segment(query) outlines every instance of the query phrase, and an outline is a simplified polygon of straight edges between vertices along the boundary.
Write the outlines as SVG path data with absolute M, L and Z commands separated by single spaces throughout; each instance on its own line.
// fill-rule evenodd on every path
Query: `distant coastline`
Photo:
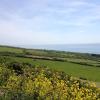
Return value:
M 89 53 L 100 54 L 100 44 L 61 44 L 53 45 L 49 44 L 51 45 L 29 45 L 19 46 L 21 47 L 35 49 L 40 49 L 53 50 L 65 51 L 72 52 L 76 52 L 85 53 Z
M 34 49 L 40 49 L 53 50 L 62 51 L 71 52 L 86 53 L 96 54 L 100 54 L 100 44 L 51 44 L 47 45 L 0 45 L 1 46 L 13 47 L 17 48 L 15 47 L 19 48 Z

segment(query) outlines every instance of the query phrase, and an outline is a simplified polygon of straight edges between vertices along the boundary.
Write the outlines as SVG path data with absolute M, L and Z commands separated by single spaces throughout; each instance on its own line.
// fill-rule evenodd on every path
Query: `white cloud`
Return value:
M 96 22 L 96 21 L 100 21 L 100 6 L 99 4 L 95 4 L 91 2 L 89 2 L 85 0 L 62 0 L 62 3 L 61 0 L 51 0 L 48 1 L 44 0 L 41 2 L 40 0 L 36 1 L 37 0 L 32 0 L 32 1 L 19 9 L 15 12 L 12 13 L 6 9 L 3 12 L 1 9 L 0 15 L 2 15 L 2 17 L 0 17 L 0 43 L 8 44 L 12 43 L 13 44 L 47 44 L 67 43 L 71 43 L 76 42 L 74 43 L 85 42 L 98 41 L 99 36 L 94 36 L 93 34 L 91 38 L 90 39 L 90 34 L 86 36 L 86 32 L 88 34 L 87 32 L 91 32 L 91 30 L 86 31 L 91 27 L 92 29 L 94 24 L 94 27 Z M 70 28 L 71 27 L 70 31 L 66 31 Z M 73 29 L 73 27 L 75 28 L 77 29 Z M 83 40 L 86 39 L 86 41 Z M 73 37 L 76 36 L 78 37 Z M 63 30 L 62 28 L 63 26 Z

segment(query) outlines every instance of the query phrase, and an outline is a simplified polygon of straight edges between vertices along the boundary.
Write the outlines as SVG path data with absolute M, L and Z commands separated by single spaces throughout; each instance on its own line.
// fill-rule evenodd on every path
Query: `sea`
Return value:
M 74 52 L 87 53 L 100 54 L 100 44 L 52 44 L 54 45 L 50 44 L 48 45 L 34 45 L 20 46 L 23 47 L 33 49 L 40 49 L 53 50 L 65 51 L 70 52 Z

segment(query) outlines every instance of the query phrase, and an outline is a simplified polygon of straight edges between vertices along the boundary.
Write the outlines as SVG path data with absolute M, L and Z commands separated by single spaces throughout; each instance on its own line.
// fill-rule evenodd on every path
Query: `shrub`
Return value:
M 1 78 L 2 83 L 0 86 L 0 90 L 3 90 L 2 94 L 0 98 L 0 99 L 5 100 L 41 100 L 99 100 L 100 96 L 100 89 L 97 88 L 94 83 L 90 83 L 82 81 L 81 80 L 71 76 L 67 75 L 63 72 L 59 72 L 45 67 L 27 67 L 29 66 L 23 67 L 23 74 L 16 74 L 16 71 L 11 71 L 13 70 L 3 66 L 0 66 L 0 78 Z M 18 70 L 15 66 L 20 67 L 21 67 L 19 63 L 18 66 L 15 62 L 14 65 L 14 70 Z M 5 76 L 3 75 L 5 74 L 3 73 L 7 73 L 7 76 Z M 4 77 L 1 77 L 2 75 Z

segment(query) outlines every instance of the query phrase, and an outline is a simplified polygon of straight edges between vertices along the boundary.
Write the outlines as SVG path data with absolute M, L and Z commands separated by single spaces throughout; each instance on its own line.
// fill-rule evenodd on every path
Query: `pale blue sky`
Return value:
M 90 43 L 100 43 L 100 0 L 0 0 L 0 44 L 11 45 L 25 45 L 44 44 L 71 44 Z

